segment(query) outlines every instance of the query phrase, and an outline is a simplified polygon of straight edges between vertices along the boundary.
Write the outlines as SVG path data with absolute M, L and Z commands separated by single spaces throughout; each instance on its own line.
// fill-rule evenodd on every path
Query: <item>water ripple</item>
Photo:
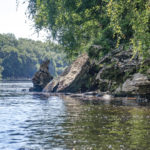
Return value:
M 67 97 L 62 97 L 52 96 L 48 97 L 40 93 L 29 93 L 27 89 L 32 86 L 31 82 L 1 82 L 0 85 L 0 150 L 73 150 L 84 149 L 88 150 L 92 149 L 96 150 L 115 149 L 120 149 L 124 150 L 129 149 L 148 149 L 150 146 L 149 140 L 150 136 L 150 111 L 149 107 L 140 107 L 135 105 L 129 106 L 125 106 L 121 101 L 113 102 L 106 104 L 102 101 L 83 101 Z

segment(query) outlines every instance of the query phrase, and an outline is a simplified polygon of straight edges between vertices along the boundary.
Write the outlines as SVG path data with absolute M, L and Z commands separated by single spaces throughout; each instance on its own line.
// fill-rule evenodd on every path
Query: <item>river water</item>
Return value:
M 146 150 L 150 149 L 150 108 L 148 103 L 143 103 L 131 100 L 101 101 L 93 101 L 79 100 L 64 96 L 59 97 L 55 96 L 51 96 L 49 97 L 40 93 L 29 93 L 28 90 L 32 85 L 29 81 L 8 81 L 6 82 L 0 82 L 0 150 L 110 150 L 108 149 L 117 150 Z

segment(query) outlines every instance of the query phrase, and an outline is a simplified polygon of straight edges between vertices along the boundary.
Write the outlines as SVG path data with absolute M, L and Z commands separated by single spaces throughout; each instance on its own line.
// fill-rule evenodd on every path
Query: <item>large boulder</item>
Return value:
M 65 70 L 59 77 L 54 79 L 45 87 L 43 91 L 46 92 L 82 92 L 88 90 L 88 83 L 90 82 L 86 81 L 89 79 L 89 73 L 90 63 L 89 58 L 87 54 L 82 54 L 81 56 L 68 67 Z
M 43 90 L 43 89 L 53 78 L 49 72 L 49 68 L 48 65 L 49 67 L 49 62 L 51 61 L 47 60 L 43 62 L 40 66 L 40 67 L 39 71 L 36 72 L 32 79 L 33 84 L 33 88 L 30 88 L 30 91 L 37 91 L 39 92 Z

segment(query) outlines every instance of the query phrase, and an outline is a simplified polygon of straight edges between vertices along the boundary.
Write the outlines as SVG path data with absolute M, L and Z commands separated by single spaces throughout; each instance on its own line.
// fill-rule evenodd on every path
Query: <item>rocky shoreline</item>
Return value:
M 106 55 L 98 61 L 89 58 L 87 54 L 83 54 L 76 59 L 70 66 L 66 68 L 62 75 L 56 78 L 52 79 L 52 78 L 48 71 L 48 61 L 45 65 L 41 65 L 40 69 L 35 75 L 32 80 L 34 85 L 33 89 L 36 91 L 36 87 L 40 85 L 40 91 L 48 93 L 71 93 L 72 97 L 74 93 L 75 97 L 76 96 L 79 95 L 84 98 L 84 95 L 97 95 L 96 98 L 99 95 L 109 95 L 112 97 L 125 96 L 130 96 L 134 97 L 139 96 L 143 97 L 150 98 L 150 60 L 146 60 L 144 61 L 136 54 L 133 55 L 132 48 L 126 50 L 122 47 L 119 48 L 114 50 Z M 98 46 L 92 46 L 93 50 L 99 48 Z M 43 72 L 40 70 L 46 70 Z M 82 93 L 80 94 L 75 94 L 76 93 Z M 45 72 L 47 74 L 45 77 Z M 39 76 L 40 73 L 40 78 Z

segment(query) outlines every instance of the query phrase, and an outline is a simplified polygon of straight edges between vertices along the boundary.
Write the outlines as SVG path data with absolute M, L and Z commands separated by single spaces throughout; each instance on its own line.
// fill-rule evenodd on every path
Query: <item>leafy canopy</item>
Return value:
M 74 56 L 83 51 L 88 50 L 90 46 L 94 44 L 101 45 L 103 49 L 97 52 L 90 52 L 93 57 L 97 57 L 99 55 L 107 53 L 111 49 L 119 46 L 119 44 L 132 45 L 135 53 L 137 52 L 144 57 L 149 55 L 150 41 L 150 0 L 87 0 L 28 0 L 29 3 L 28 8 L 28 13 L 30 17 L 34 20 L 36 29 L 39 30 L 45 28 L 51 31 L 52 37 L 57 40 L 65 47 L 65 49 L 70 56 Z

